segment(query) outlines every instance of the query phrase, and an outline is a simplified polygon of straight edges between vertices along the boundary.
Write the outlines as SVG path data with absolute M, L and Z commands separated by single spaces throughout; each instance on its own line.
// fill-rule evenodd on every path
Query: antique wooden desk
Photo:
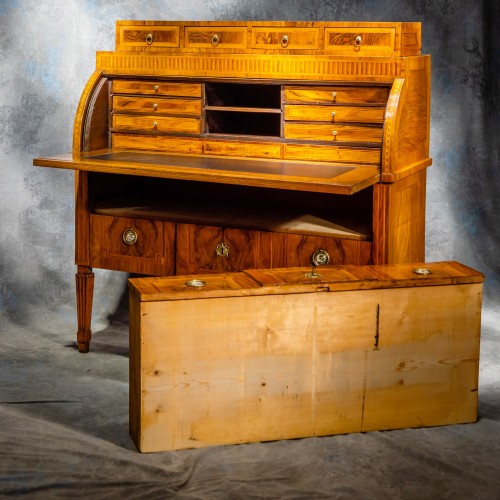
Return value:
M 84 90 L 76 113 L 72 154 L 34 159 L 34 165 L 76 170 L 76 239 L 78 338 L 80 352 L 89 350 L 94 267 L 148 275 L 165 275 L 230 271 L 246 269 L 314 265 L 403 263 L 423 261 L 426 169 L 429 165 L 430 56 L 420 55 L 421 36 L 420 23 L 218 22 L 117 21 L 115 52 L 98 52 L 96 68 Z

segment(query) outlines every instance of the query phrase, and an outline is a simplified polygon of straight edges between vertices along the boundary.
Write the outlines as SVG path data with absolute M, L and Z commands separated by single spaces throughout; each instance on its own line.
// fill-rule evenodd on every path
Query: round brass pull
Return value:
M 430 269 L 424 268 L 417 268 L 413 270 L 413 274 L 414 273 L 418 275 L 426 276 L 430 274 L 432 274 L 432 272 Z
M 334 90 L 334 92 L 332 92 L 332 95 L 333 101 L 336 101 L 337 94 Z
M 330 257 L 327 251 L 321 248 L 317 250 L 312 254 L 311 261 L 314 266 L 323 266 L 328 265 L 330 261 Z
M 336 137 L 337 139 L 337 135 L 338 133 L 335 129 L 332 133 L 335 141 Z
M 333 121 L 336 115 L 336 112 L 331 112 L 332 119 Z
M 205 280 L 193 279 L 186 282 L 185 283 L 187 286 L 195 288 L 201 288 L 205 286 L 206 284 Z
M 153 42 L 153 35 L 154 34 L 150 33 L 146 36 L 145 40 L 148 45 L 151 45 Z
M 159 91 L 159 87 L 158 85 L 154 85 L 153 88 L 154 91 L 157 92 Z
M 362 44 L 362 38 L 359 34 L 355 39 L 354 44 L 356 47 L 360 47 Z
M 217 256 L 222 257 L 228 258 L 229 256 L 230 250 L 228 246 L 228 245 L 221 241 L 221 242 L 218 243 L 216 247 L 215 252 Z
M 153 103 L 152 107 L 154 108 L 152 109 L 156 111 L 158 107 L 158 104 L 157 103 Z
M 213 46 L 217 46 L 220 42 L 220 39 L 218 34 L 214 34 L 212 37 L 211 42 Z
M 285 48 L 288 46 L 289 42 L 289 40 L 288 35 L 283 35 L 282 39 L 281 37 L 281 42 L 280 42 L 282 47 Z
M 135 230 L 131 228 L 129 228 L 124 231 L 122 235 L 122 239 L 123 243 L 129 246 L 131 246 L 138 242 L 138 236 Z
M 158 126 L 158 122 L 154 121 L 153 124 L 152 123 L 154 129 L 156 130 Z

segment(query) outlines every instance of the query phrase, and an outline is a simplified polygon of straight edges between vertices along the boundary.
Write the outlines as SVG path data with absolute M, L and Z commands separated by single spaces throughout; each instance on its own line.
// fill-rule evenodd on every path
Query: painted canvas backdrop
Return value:
M 494 0 L 250 0 L 151 0 L 147 2 L 99 0 L 0 0 L 0 309 L 3 328 L 9 322 L 36 326 L 38 330 L 68 329 L 68 339 L 73 340 L 76 331 L 73 252 L 74 247 L 73 194 L 73 176 L 71 172 L 32 167 L 32 157 L 70 151 L 74 116 L 80 95 L 95 66 L 95 51 L 114 49 L 115 19 L 263 20 L 418 21 L 423 23 L 422 52 L 432 55 L 431 155 L 434 163 L 428 172 L 426 244 L 426 260 L 457 260 L 486 273 L 486 307 L 498 308 L 497 298 L 500 285 L 500 250 L 499 96 L 500 38 L 498 32 L 500 4 Z M 93 331 L 104 328 L 125 296 L 127 275 L 96 270 Z

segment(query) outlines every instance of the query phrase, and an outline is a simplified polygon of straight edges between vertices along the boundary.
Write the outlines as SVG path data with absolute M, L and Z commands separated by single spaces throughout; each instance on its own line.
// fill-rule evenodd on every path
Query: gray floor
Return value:
M 33 498 L 141 498 L 243 499 L 250 498 L 427 499 L 500 499 L 500 313 L 483 309 L 479 402 L 479 421 L 474 424 L 368 433 L 151 454 L 138 454 L 128 435 L 128 327 L 125 315 L 118 316 L 110 327 L 95 334 L 90 355 L 77 353 L 72 332 L 40 331 L 12 325 L 2 326 L 0 348 L 0 497 L 15 496 Z

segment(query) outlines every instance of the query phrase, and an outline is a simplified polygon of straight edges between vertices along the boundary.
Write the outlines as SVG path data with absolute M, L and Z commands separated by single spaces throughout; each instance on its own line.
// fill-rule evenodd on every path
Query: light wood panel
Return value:
M 330 283 L 324 278 L 315 286 L 302 267 L 303 290 L 277 282 L 265 287 L 241 279 L 239 287 L 225 282 L 222 276 L 207 279 L 207 290 L 182 291 L 190 288 L 174 277 L 171 291 L 161 296 L 161 281 L 131 280 L 132 317 L 131 322 L 131 379 L 136 380 L 130 408 L 131 434 L 140 451 L 147 452 L 354 432 L 472 422 L 477 418 L 478 365 L 482 276 L 478 273 L 445 263 L 429 267 L 445 277 L 411 276 L 409 265 L 400 273 L 402 280 L 391 286 L 391 268 L 350 268 L 354 275 Z M 448 284 L 459 275 L 469 283 Z M 345 284 L 350 290 L 334 292 Z M 299 269 L 289 270 L 296 276 Z

